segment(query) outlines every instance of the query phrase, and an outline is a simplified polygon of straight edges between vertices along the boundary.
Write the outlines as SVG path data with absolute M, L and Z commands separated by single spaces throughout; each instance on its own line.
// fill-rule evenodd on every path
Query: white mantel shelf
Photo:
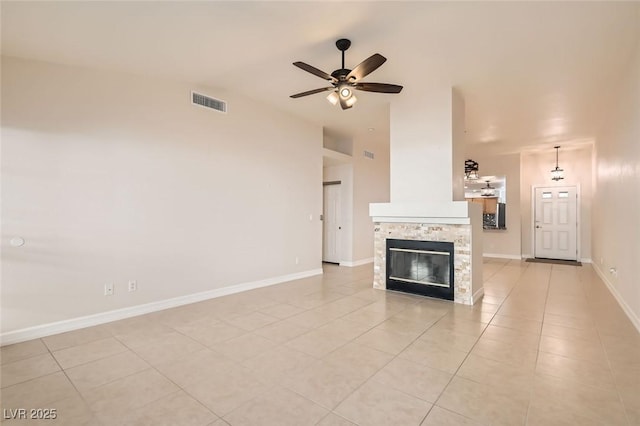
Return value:
M 466 201 L 459 201 L 441 202 L 429 203 L 374 203 L 370 204 L 370 215 L 374 222 L 401 223 L 423 223 L 446 224 L 471 224 L 471 211 L 482 207 Z

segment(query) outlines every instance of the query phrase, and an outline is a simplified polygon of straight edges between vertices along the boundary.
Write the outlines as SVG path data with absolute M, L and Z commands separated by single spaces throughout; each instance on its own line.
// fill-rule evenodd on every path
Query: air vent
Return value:
M 227 113 L 227 102 L 213 98 L 196 92 L 192 92 L 192 104 L 215 110 L 220 112 Z
M 368 158 L 373 160 L 374 158 L 374 154 L 373 152 L 367 151 L 365 149 L 364 153 L 364 157 Z

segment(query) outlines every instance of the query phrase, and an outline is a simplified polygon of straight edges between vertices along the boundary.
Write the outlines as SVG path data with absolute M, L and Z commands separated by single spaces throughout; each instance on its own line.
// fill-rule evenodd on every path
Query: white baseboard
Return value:
M 522 256 L 518 255 L 497 254 L 491 253 L 483 253 L 483 257 L 490 257 L 495 258 L 508 259 L 521 260 Z
M 484 288 L 482 287 L 474 292 L 472 296 L 472 304 L 475 304 L 479 302 L 484 295 Z
M 579 260 L 582 263 L 593 263 L 591 258 L 583 258 Z M 522 260 L 525 260 L 529 258 L 533 258 L 535 257 L 529 254 L 524 254 L 521 256 Z
M 322 274 L 322 268 L 311 270 L 254 281 L 187 295 L 145 304 L 100 313 L 21 329 L 0 334 L 0 346 L 12 344 L 97 325 L 171 308 L 219 297 L 299 279 Z
M 338 264 L 341 266 L 354 267 L 363 265 L 374 262 L 374 258 L 373 257 L 371 258 L 363 259 L 356 261 L 342 261 Z
M 619 293 L 613 284 L 609 280 L 608 278 L 596 263 L 592 263 L 592 266 L 598 275 L 600 277 L 623 310 L 640 334 L 640 319 L 633 311 Z

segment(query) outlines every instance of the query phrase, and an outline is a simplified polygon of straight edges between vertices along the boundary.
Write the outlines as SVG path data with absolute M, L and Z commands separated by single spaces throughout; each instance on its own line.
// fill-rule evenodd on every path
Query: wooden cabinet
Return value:
M 497 214 L 497 207 L 498 201 L 497 197 L 475 197 L 473 198 L 466 198 L 466 202 L 467 201 L 480 204 L 483 206 L 483 214 Z
M 491 197 L 489 197 L 484 199 L 484 204 L 483 213 L 486 214 L 497 214 L 497 198 Z

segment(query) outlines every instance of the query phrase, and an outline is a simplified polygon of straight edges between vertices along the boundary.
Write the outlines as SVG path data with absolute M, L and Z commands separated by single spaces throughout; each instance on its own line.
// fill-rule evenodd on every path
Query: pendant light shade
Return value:
M 490 181 L 489 180 L 485 181 L 487 184 L 487 186 L 482 188 L 481 189 L 481 196 L 486 197 L 490 197 L 495 196 L 495 188 L 490 185 Z
M 478 180 L 479 178 L 479 167 L 477 162 L 473 160 L 469 159 L 465 161 L 465 180 Z
M 551 170 L 552 180 L 554 181 L 558 181 L 564 179 L 564 170 L 560 168 L 559 169 L 558 160 L 558 151 L 560 147 L 561 146 L 555 146 L 556 152 L 556 165 L 555 169 Z

